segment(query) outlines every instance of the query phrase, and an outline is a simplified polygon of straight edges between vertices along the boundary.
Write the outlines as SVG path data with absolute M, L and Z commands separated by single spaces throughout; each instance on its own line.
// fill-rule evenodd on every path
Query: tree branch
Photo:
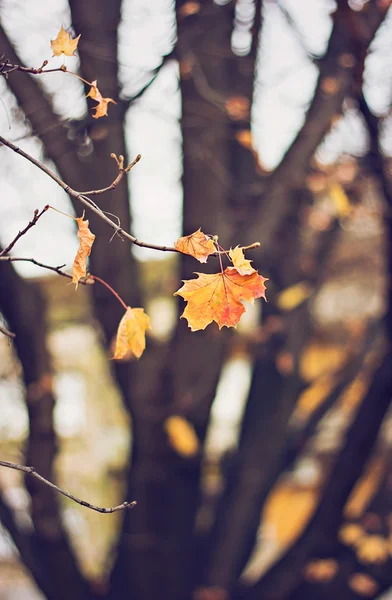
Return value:
M 136 501 L 128 502 L 126 501 L 119 505 L 107 508 L 97 506 L 76 497 L 53 483 L 42 476 L 31 466 L 26 466 L 6 461 L 0 460 L 0 466 L 20 471 L 29 474 L 66 497 L 83 506 L 90 509 L 101 513 L 108 514 L 116 512 L 136 506 Z
M 28 160 L 51 178 L 74 200 L 79 201 L 114 229 L 115 233 L 126 238 L 134 244 L 141 247 L 162 251 L 166 251 L 180 253 L 177 249 L 173 247 L 157 245 L 144 242 L 139 240 L 123 229 L 106 215 L 99 207 L 82 192 L 76 191 L 68 185 L 58 176 L 42 163 L 11 142 L 0 136 L 0 142 Z M 139 154 L 135 161 L 126 167 L 125 172 L 120 174 L 113 183 L 117 184 L 139 159 Z M 107 188 L 99 190 L 92 190 L 97 194 L 103 193 L 109 189 L 113 189 L 113 184 Z
M 36 211 L 35 209 L 33 218 L 23 230 L 19 231 L 15 238 L 11 241 L 9 245 L 0 252 L 0 258 L 3 257 L 9 253 L 19 239 L 24 235 L 34 226 L 35 226 L 40 217 L 49 209 L 49 205 L 46 205 L 40 213 L 37 208 Z

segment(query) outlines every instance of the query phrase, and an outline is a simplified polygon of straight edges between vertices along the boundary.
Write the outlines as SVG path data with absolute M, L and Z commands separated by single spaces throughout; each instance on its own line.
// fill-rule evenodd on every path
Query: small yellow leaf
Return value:
M 333 201 L 337 216 L 341 218 L 345 217 L 350 214 L 351 210 L 351 204 L 349 199 L 344 189 L 340 183 L 335 183 L 330 186 L 329 191 L 330 196 Z
M 117 332 L 114 359 L 120 359 L 125 360 L 130 359 L 133 355 L 140 358 L 144 351 L 146 346 L 145 333 L 146 329 L 150 327 L 149 317 L 147 316 L 142 308 L 134 308 L 128 307 L 120 322 Z
M 244 251 L 242 247 L 237 246 L 236 248 L 230 249 L 229 254 L 230 258 L 234 264 L 232 268 L 242 275 L 250 275 L 256 271 L 252 266 L 250 260 L 246 259 L 244 255 Z
M 83 220 L 84 217 L 76 218 L 78 228 L 79 248 L 73 263 L 72 278 L 72 282 L 76 284 L 76 289 L 80 279 L 86 276 L 87 272 L 86 261 L 91 252 L 92 245 L 95 239 L 95 235 L 89 230 L 89 220 Z
M 199 451 L 199 441 L 192 425 L 183 417 L 174 415 L 166 419 L 164 423 L 164 427 L 169 439 L 170 444 L 176 451 L 179 455 L 187 457 L 193 456 Z
M 307 282 L 301 282 L 289 287 L 284 290 L 278 295 L 277 304 L 280 309 L 284 311 L 288 311 L 292 310 L 297 307 L 301 304 L 307 299 L 308 299 L 312 292 L 312 288 Z
M 180 252 L 192 256 L 201 262 L 206 263 L 209 255 L 214 254 L 216 250 L 213 239 L 209 237 L 199 229 L 190 235 L 179 238 L 175 243 L 174 247 Z
M 70 35 L 62 26 L 56 38 L 50 42 L 54 57 L 63 54 L 67 56 L 71 56 L 75 55 L 75 51 L 77 48 L 80 37 L 80 35 L 75 38 L 76 39 L 71 39 Z

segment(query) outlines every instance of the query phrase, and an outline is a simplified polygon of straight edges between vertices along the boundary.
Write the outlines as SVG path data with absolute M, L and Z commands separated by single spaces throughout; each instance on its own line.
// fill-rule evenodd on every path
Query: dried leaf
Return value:
M 117 332 L 114 359 L 128 359 L 135 355 L 139 359 L 144 351 L 146 346 L 145 333 L 146 329 L 150 327 L 150 320 L 142 308 L 134 308 L 128 307 L 120 322 Z
M 195 455 L 199 449 L 199 440 L 192 425 L 182 416 L 171 416 L 165 420 L 164 427 L 166 431 L 171 445 L 176 451 L 179 454 L 187 457 Z
M 118 104 L 111 98 L 103 98 L 97 86 L 97 79 L 91 83 L 91 86 L 89 92 L 86 96 L 91 98 L 97 102 L 98 102 L 98 105 L 94 107 L 95 114 L 93 114 L 93 118 L 97 119 L 107 115 L 108 105 L 110 103 Z
M 72 282 L 76 284 L 76 289 L 80 279 L 86 276 L 87 271 L 86 262 L 87 258 L 90 254 L 92 245 L 95 239 L 95 235 L 89 230 L 89 220 L 83 220 L 83 216 L 75 219 L 78 225 L 79 248 L 73 263 L 72 278 Z
M 257 271 L 251 266 L 251 261 L 245 258 L 244 253 L 244 249 L 238 246 L 237 247 L 229 250 L 229 256 L 233 263 L 233 267 L 229 267 L 235 270 L 242 275 L 250 275 Z
M 304 302 L 310 296 L 312 292 L 312 288 L 308 283 L 304 282 L 299 283 L 294 285 L 287 288 L 280 293 L 277 300 L 277 304 L 280 309 L 284 311 L 288 311 L 292 310 Z
M 199 229 L 190 235 L 179 238 L 175 243 L 174 247 L 181 252 L 192 256 L 201 262 L 206 264 L 208 256 L 216 252 L 214 241 Z
M 181 295 L 188 303 L 181 317 L 186 318 L 192 331 L 202 330 L 213 321 L 217 323 L 220 330 L 223 326 L 236 327 L 241 316 L 245 311 L 242 299 L 253 303 L 255 298 L 265 297 L 265 279 L 255 271 L 250 275 L 242 275 L 234 268 L 228 267 L 222 273 L 208 274 L 196 273 L 198 279 L 184 281 L 184 285 L 174 295 Z
M 63 54 L 67 56 L 74 56 L 77 48 L 80 37 L 80 35 L 73 39 L 71 39 L 70 35 L 62 26 L 55 40 L 51 40 L 50 42 L 54 57 Z

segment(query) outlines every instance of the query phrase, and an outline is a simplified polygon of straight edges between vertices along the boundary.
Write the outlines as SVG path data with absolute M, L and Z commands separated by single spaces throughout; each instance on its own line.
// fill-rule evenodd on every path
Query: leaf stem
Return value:
M 90 274 L 90 278 L 94 279 L 94 280 L 98 281 L 110 290 L 111 292 L 117 299 L 124 308 L 126 310 L 129 308 L 118 294 L 109 284 L 99 277 L 94 275 Z

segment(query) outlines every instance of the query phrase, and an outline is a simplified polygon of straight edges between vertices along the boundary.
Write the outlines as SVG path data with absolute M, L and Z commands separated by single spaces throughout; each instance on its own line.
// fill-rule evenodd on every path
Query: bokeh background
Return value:
M 378 598 L 392 586 L 391 402 L 392 397 L 391 124 L 392 77 L 390 0 L 82 0 L 0 0 L 0 62 L 39 67 L 46 58 L 53 69 L 62 65 L 97 83 L 104 96 L 115 99 L 106 118 L 94 120 L 82 81 L 64 72 L 35 76 L 15 71 L 0 80 L 0 133 L 56 171 L 65 182 L 79 191 L 106 187 L 117 175 L 111 152 L 133 159 L 139 152 L 143 158 L 116 190 L 95 198 L 99 205 L 142 241 L 167 245 L 200 227 L 227 248 L 262 242 L 249 256 L 267 281 L 267 299 L 248 307 L 236 331 L 211 325 L 203 332 L 191 333 L 180 316 L 185 303 L 172 295 L 194 271 L 215 272 L 220 266 L 214 257 L 204 266 L 188 257 L 130 246 L 93 214 L 87 214 L 96 237 L 89 269 L 110 284 L 131 307 L 143 306 L 152 320 L 145 353 L 139 361 L 113 363 L 112 343 L 123 309 L 103 285 L 79 286 L 77 292 L 66 280 L 27 261 L 0 261 L 0 323 L 16 333 L 15 342 L 0 336 L 0 459 L 34 466 L 44 476 L 90 503 L 107 507 L 135 498 L 139 504 L 131 511 L 102 516 L 65 499 L 38 482 L 3 467 L 0 473 L 0 599 L 110 600 L 289 600 Z M 0 148 L 0 242 L 4 248 L 45 204 L 79 217 L 83 210 L 43 173 L 4 146 Z M 70 271 L 78 245 L 74 221 L 50 210 L 12 249 L 13 258 L 29 258 Z M 50 42 L 62 27 L 81 38 L 76 57 L 51 58 Z

